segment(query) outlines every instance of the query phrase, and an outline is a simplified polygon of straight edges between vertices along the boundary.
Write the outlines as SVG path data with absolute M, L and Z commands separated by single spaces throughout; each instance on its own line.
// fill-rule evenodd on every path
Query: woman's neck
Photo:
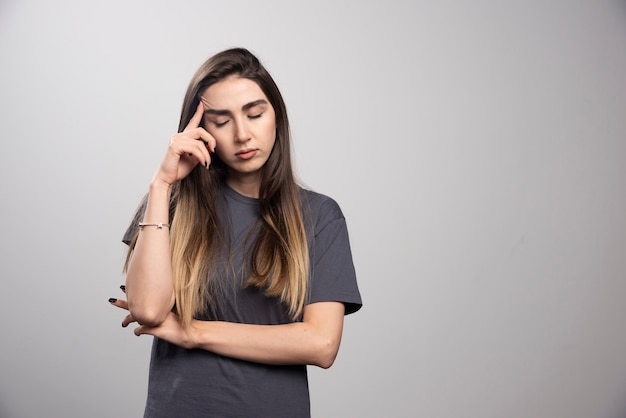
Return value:
M 226 184 L 234 190 L 240 194 L 248 197 L 255 198 L 259 199 L 259 194 L 261 179 L 260 173 L 256 173 L 247 175 L 229 173 L 226 179 Z

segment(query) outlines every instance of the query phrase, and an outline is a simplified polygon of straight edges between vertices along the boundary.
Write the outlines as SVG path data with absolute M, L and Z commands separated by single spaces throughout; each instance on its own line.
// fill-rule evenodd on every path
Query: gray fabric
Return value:
M 224 357 L 202 350 L 187 350 L 155 338 L 151 356 L 148 396 L 144 417 L 310 417 L 310 407 L 306 366 L 271 366 Z M 345 303 L 346 314 L 357 311 L 362 305 L 356 280 L 344 217 L 337 203 L 328 197 L 303 189 L 301 193 L 311 258 L 312 274 L 309 302 L 336 301 Z M 224 264 L 224 277 L 227 282 L 216 309 L 211 309 L 203 319 L 221 320 L 254 324 L 280 324 L 292 322 L 282 304 L 277 299 L 266 297 L 260 289 L 242 287 L 246 273 L 244 255 L 251 232 L 258 218 L 258 201 L 241 195 L 226 186 L 225 191 L 225 212 L 230 220 L 230 239 L 234 269 Z M 136 216 L 124 237 L 125 243 L 131 237 L 139 215 Z

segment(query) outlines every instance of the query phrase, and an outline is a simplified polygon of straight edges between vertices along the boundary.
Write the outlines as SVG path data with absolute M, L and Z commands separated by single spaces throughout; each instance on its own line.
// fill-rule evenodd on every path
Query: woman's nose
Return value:
M 247 126 L 246 125 L 245 121 L 241 120 L 236 123 L 236 127 L 235 140 L 239 142 L 244 142 L 248 141 L 251 137 Z

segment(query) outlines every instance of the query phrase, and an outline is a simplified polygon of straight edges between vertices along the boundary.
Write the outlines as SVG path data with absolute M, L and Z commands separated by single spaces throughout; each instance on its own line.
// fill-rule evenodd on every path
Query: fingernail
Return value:
M 120 285 L 120 289 L 124 291 L 126 290 L 126 286 L 124 285 Z
M 209 167 L 209 165 L 208 160 L 207 162 L 206 160 L 204 165 L 207 170 Z
M 117 298 L 110 298 L 107 300 L 111 303 L 115 303 L 117 300 Z

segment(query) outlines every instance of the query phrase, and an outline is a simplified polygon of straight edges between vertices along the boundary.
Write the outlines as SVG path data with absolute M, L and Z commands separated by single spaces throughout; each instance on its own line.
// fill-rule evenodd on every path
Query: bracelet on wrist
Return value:
M 141 222 L 137 225 L 141 228 L 139 229 L 143 229 L 143 227 L 149 226 L 153 226 L 157 228 L 157 229 L 161 229 L 164 227 L 170 228 L 169 227 L 171 226 L 167 223 L 161 223 L 163 222 L 155 223 L 145 223 Z

